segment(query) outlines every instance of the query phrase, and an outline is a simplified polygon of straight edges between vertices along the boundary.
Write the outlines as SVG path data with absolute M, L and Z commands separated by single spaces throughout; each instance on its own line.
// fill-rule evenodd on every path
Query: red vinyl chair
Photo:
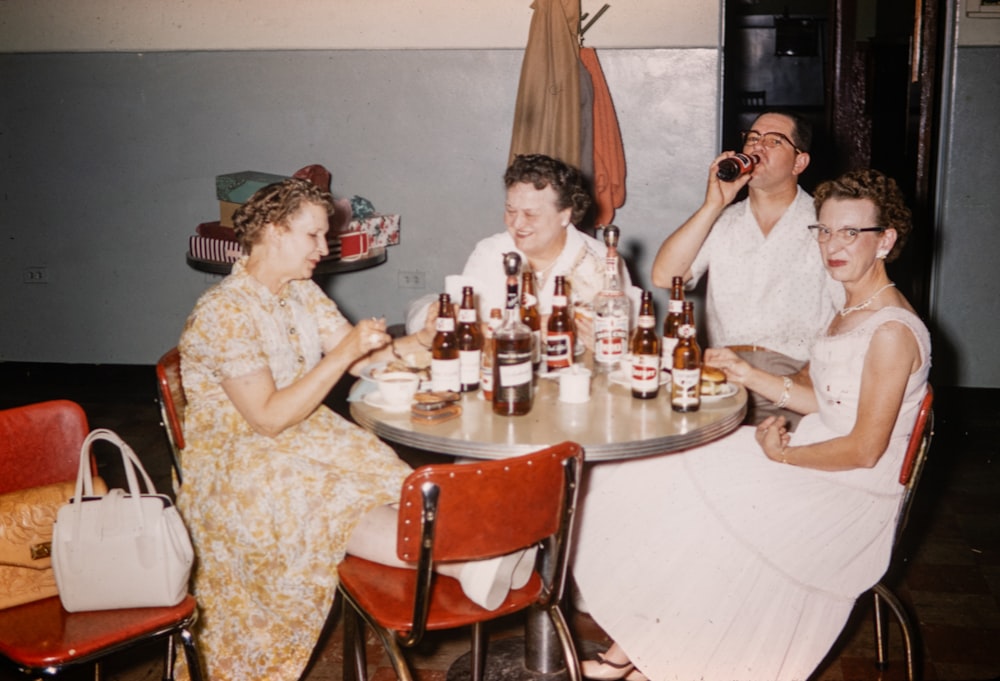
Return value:
M 191 628 L 196 616 L 196 600 L 189 595 L 177 606 L 70 613 L 64 610 L 58 596 L 0 610 L 0 661 L 29 677 L 54 676 L 70 668 L 93 664 L 95 678 L 100 679 L 100 661 L 107 656 L 137 644 L 156 639 L 166 638 L 165 679 L 173 679 L 175 644 L 178 639 L 183 646 L 192 680 L 199 681 L 203 678 Z M 0 493 L 41 485 L 76 480 L 81 447 L 89 430 L 86 416 L 78 404 L 64 400 L 55 400 L 0 411 L 0 487 Z
M 339 566 L 339 590 L 344 598 L 344 679 L 367 678 L 364 638 L 359 616 L 378 633 L 400 681 L 413 681 L 401 648 L 417 645 L 427 631 L 472 626 L 472 680 L 479 681 L 484 676 L 485 654 L 484 623 L 535 606 L 547 613 L 557 634 L 570 681 L 580 681 L 579 663 L 561 605 L 582 456 L 581 446 L 567 442 L 531 454 L 508 459 L 457 464 L 433 464 L 419 468 L 405 480 L 401 491 L 397 553 L 401 560 L 415 563 L 416 569 L 389 567 L 348 555 Z M 496 610 L 486 610 L 466 598 L 457 580 L 434 572 L 434 562 L 486 559 L 540 543 L 541 566 L 522 589 L 513 590 Z
M 183 420 L 187 402 L 181 379 L 179 350 L 175 347 L 165 353 L 158 361 L 156 366 L 157 384 L 162 424 L 165 428 L 172 454 L 175 474 L 177 483 L 181 484 L 183 480 L 181 468 L 180 455 L 185 446 L 183 430 Z
M 886 607 L 894 615 L 901 629 L 907 679 L 911 681 L 920 677 L 918 656 L 919 640 L 914 621 L 900 599 L 882 578 L 872 589 L 874 600 L 874 621 L 876 645 L 877 665 L 882 670 L 888 666 L 888 628 L 886 620 Z M 917 485 L 921 476 L 933 435 L 934 424 L 932 388 L 928 385 L 928 390 L 919 410 L 898 480 L 905 488 L 897 518 L 894 543 L 896 548 L 908 521 Z

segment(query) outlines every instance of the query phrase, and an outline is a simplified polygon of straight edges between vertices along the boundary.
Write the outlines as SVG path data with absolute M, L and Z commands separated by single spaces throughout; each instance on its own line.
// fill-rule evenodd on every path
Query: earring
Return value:
M 879 259 L 884 259 L 888 256 L 888 251 L 886 250 L 881 250 L 877 251 L 876 256 Z

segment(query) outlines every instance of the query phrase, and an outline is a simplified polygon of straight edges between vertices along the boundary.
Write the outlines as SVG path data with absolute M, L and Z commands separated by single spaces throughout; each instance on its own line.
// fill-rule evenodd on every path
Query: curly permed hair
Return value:
M 828 199 L 868 199 L 875 205 L 878 216 L 878 226 L 895 230 L 897 234 L 896 242 L 886 258 L 887 263 L 895 260 L 901 252 L 912 228 L 911 210 L 906 206 L 904 197 L 895 180 L 874 169 L 861 169 L 847 172 L 835 180 L 827 181 L 819 185 L 814 192 L 814 204 L 817 214 Z
M 270 223 L 287 229 L 289 219 L 305 204 L 315 204 L 325 207 L 328 216 L 333 214 L 334 209 L 333 196 L 307 180 L 291 178 L 279 182 L 268 185 L 256 191 L 247 202 L 240 206 L 233 215 L 234 231 L 243 252 L 249 254 L 254 246 L 260 239 L 264 226 Z
M 561 161 L 543 154 L 517 155 L 504 174 L 505 187 L 509 188 L 518 183 L 529 183 L 539 190 L 551 185 L 557 196 L 557 206 L 559 210 L 571 209 L 571 222 L 575 225 L 579 225 L 591 206 L 592 198 L 587 188 L 585 180 L 579 170 Z

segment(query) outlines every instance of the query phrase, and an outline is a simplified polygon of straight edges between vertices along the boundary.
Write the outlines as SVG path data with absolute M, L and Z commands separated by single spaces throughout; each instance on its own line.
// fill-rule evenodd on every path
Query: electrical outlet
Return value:
M 23 283 L 30 284 L 47 284 L 49 280 L 48 276 L 47 267 L 43 266 L 29 266 L 24 269 L 23 276 Z
M 398 273 L 398 288 L 424 289 L 426 287 L 425 282 L 425 273 L 418 271 L 404 271 L 400 270 Z

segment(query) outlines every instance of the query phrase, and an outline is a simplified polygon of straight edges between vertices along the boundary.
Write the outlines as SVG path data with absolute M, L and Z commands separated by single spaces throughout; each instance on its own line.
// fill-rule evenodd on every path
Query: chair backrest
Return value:
M 0 411 L 0 493 L 43 485 L 76 480 L 81 447 L 89 431 L 86 415 L 79 405 L 67 400 L 53 400 Z
M 907 523 L 916 488 L 922 473 L 933 435 L 934 424 L 933 405 L 933 389 L 928 385 L 926 394 L 919 408 L 900 473 L 899 481 L 905 488 L 896 525 L 896 539 L 898 540 Z
M 176 453 L 186 447 L 183 432 L 183 421 L 187 402 L 181 379 L 180 356 L 178 349 L 174 347 L 161 357 L 156 366 L 156 371 L 158 382 L 158 390 L 161 413 L 170 442 Z
M 433 464 L 421 467 L 409 475 L 402 486 L 397 541 L 397 554 L 401 560 L 417 563 L 417 583 L 429 593 L 433 562 L 482 559 L 507 553 L 548 540 L 551 560 L 545 579 L 545 592 L 550 597 L 559 599 L 565 579 L 571 530 L 583 457 L 581 445 L 568 441 L 536 452 L 508 459 L 452 464 Z M 426 611 L 414 613 L 414 622 L 422 622 L 427 615 Z M 426 604 L 418 596 L 416 609 L 421 611 Z

